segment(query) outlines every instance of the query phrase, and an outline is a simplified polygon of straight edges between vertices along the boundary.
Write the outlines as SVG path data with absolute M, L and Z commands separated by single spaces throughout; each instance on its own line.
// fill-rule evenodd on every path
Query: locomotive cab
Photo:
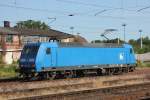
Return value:
M 56 60 L 55 62 L 56 53 L 55 51 L 56 43 L 29 43 L 31 44 L 26 44 L 23 49 L 21 55 L 19 63 L 20 71 L 20 73 L 24 75 L 25 74 L 32 74 L 38 72 L 39 72 L 44 68 L 52 67 L 55 66 L 56 62 L 55 64 Z M 49 45 L 50 44 L 52 45 Z
M 30 73 L 35 71 L 36 67 L 36 58 L 40 45 L 41 44 L 28 44 L 26 45 L 25 45 L 22 51 L 19 63 L 20 68 L 20 72 L 23 73 Z
M 132 64 L 134 65 L 135 63 L 135 58 L 134 51 L 131 45 L 125 44 L 124 43 L 125 48 L 128 50 L 127 53 L 128 51 L 127 55 L 128 53 L 127 58 L 127 63 Z

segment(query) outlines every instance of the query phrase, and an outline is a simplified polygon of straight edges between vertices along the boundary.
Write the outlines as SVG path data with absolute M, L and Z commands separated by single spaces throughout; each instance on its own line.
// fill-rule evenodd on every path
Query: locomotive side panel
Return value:
M 126 58 L 126 54 L 127 50 L 124 48 L 79 48 L 75 47 L 77 48 L 58 48 L 57 53 L 57 67 L 68 66 L 73 66 L 90 65 L 97 65 L 114 64 L 125 64 L 127 63 Z

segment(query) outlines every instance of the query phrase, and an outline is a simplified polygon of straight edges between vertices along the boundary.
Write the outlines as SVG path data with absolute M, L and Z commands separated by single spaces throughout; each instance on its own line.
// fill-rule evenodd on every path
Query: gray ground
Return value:
M 136 54 L 136 59 L 142 61 L 142 62 L 146 61 L 150 61 L 150 51 L 149 53 L 141 54 Z

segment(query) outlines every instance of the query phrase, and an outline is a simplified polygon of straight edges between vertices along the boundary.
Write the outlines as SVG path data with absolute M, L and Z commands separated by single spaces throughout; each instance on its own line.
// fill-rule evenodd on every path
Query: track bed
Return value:
M 46 80 L 40 81 L 26 82 L 16 81 L 4 82 L 0 82 L 0 96 L 1 98 L 12 99 L 28 98 L 33 97 L 46 96 L 59 94 L 70 93 L 80 91 L 92 90 L 99 89 L 117 87 L 115 88 L 122 86 L 128 86 L 132 85 L 133 86 L 137 84 L 149 84 L 150 80 L 150 69 L 138 69 L 134 72 L 126 73 L 122 75 L 103 76 L 88 77 L 76 78 L 63 79 L 53 80 Z

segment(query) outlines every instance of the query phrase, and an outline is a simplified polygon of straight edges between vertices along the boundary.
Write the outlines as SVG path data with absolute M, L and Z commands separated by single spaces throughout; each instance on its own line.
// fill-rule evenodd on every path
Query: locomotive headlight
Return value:
M 29 59 L 29 62 L 34 62 L 34 59 Z
M 26 60 L 22 58 L 23 59 L 20 59 L 21 62 L 25 62 Z
M 20 67 L 23 67 L 23 65 L 20 65 Z
M 31 67 L 35 67 L 35 64 L 32 64 Z

